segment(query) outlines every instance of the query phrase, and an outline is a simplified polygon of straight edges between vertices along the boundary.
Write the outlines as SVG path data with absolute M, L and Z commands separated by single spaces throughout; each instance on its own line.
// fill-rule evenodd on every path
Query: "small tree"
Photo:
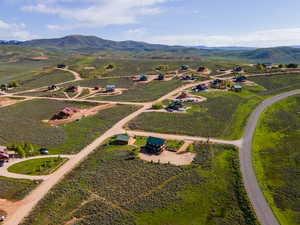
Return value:
M 18 145 L 16 149 L 17 154 L 22 158 L 25 158 L 26 156 L 26 152 L 24 150 L 21 145 Z
M 163 109 L 164 107 L 162 103 L 156 103 L 152 105 L 152 109 L 159 110 L 159 109 Z

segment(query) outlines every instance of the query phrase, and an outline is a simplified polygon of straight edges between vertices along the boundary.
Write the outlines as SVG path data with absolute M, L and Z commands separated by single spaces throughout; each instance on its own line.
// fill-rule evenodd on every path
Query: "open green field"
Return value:
M 68 223 L 81 225 L 85 224 L 94 225 L 160 225 L 164 224 L 181 225 L 192 225 L 196 224 L 215 225 L 225 224 L 236 225 L 253 225 L 258 224 L 251 208 L 242 184 L 238 161 L 238 152 L 232 146 L 197 144 L 194 149 L 198 154 L 192 166 L 178 167 L 167 164 L 163 165 L 144 162 L 138 159 L 132 159 L 134 147 L 106 145 L 101 147 L 91 155 L 48 193 L 46 197 L 40 202 L 28 218 L 24 220 L 23 225 L 35 225 L 44 224 L 58 225 Z
M 47 175 L 52 173 L 65 163 L 68 159 L 59 157 L 53 158 L 55 157 L 50 157 L 48 158 L 44 158 L 28 160 L 23 162 L 18 163 L 13 165 L 8 168 L 8 171 L 13 173 L 29 175 Z
M 16 88 L 15 88 L 11 91 L 14 92 L 26 90 L 47 86 L 73 80 L 75 78 L 74 77 L 71 73 L 64 71 L 52 69 L 49 69 L 51 70 L 41 72 L 28 79 L 26 79 L 19 82 L 20 86 Z
M 132 86 L 126 91 L 124 91 L 122 95 L 113 96 L 109 96 L 105 97 L 101 96 L 92 98 L 91 99 L 99 100 L 120 101 L 141 102 L 148 102 L 153 101 L 159 98 L 173 90 L 183 85 L 183 82 L 179 80 L 163 81 L 156 81 L 156 80 L 146 84 L 140 84 Z
M 0 130 L 0 144 L 5 145 L 15 143 L 26 142 L 43 147 L 48 147 L 51 154 L 60 154 L 64 153 L 69 154 L 78 152 L 111 127 L 117 122 L 137 109 L 135 106 L 117 106 L 113 108 L 101 111 L 97 114 L 93 116 L 84 118 L 79 121 L 76 121 L 56 127 L 52 127 L 41 121 L 50 119 L 53 115 L 65 107 L 70 107 L 85 108 L 94 106 L 97 104 L 87 103 L 80 103 L 60 101 L 50 100 L 35 100 L 31 101 L 28 101 L 0 109 L 1 116 L 0 121 L 1 125 Z
M 171 71 L 175 71 L 179 69 L 181 65 L 189 65 L 192 69 L 196 69 L 200 66 L 205 66 L 210 68 L 214 72 L 218 69 L 231 69 L 237 64 L 227 62 L 212 60 L 193 61 L 193 60 L 188 61 L 172 60 L 145 59 L 101 59 L 94 57 L 89 57 L 83 56 L 70 61 L 71 66 L 70 68 L 82 74 L 83 78 L 92 77 L 101 75 L 102 76 L 130 76 L 139 74 L 143 73 L 148 74 L 158 74 L 156 68 L 160 65 L 168 65 L 168 70 L 163 72 Z M 115 67 L 111 70 L 106 70 L 105 67 L 110 64 Z M 95 70 L 85 70 L 84 67 L 95 67 Z
M 257 176 L 264 193 L 281 225 L 300 225 L 300 152 L 299 146 L 300 144 L 300 95 L 298 95 L 274 104 L 264 112 L 260 120 L 254 137 L 253 154 L 253 159 Z
M 0 177 L 0 199 L 15 200 L 20 200 L 22 199 L 32 190 L 41 182 L 38 181 L 34 181 L 19 179 L 15 179 L 3 177 Z
M 129 88 L 133 86 L 134 85 L 134 81 L 130 78 L 124 77 L 126 78 L 116 78 L 98 79 L 88 79 L 72 83 L 72 85 L 80 86 L 85 87 L 93 87 L 97 86 L 104 87 L 107 85 L 116 85 L 117 88 Z
M 143 130 L 157 132 L 161 133 L 182 134 L 194 136 L 215 137 L 229 139 L 238 139 L 242 136 L 244 127 L 248 117 L 252 111 L 263 99 L 263 98 L 246 91 L 240 93 L 230 92 L 219 92 L 200 93 L 200 95 L 207 97 L 208 101 L 200 103 L 187 104 L 192 108 L 186 113 L 181 114 L 175 113 L 153 112 L 143 113 L 128 124 L 128 128 L 134 130 Z
M 39 49 L 34 49 L 17 46 L 5 46 L 1 45 L 0 48 L 0 83 L 3 83 L 13 81 L 17 81 L 31 78 L 36 72 L 42 72 L 44 67 L 53 67 L 57 64 L 65 60 L 66 56 L 64 55 L 52 52 L 47 52 L 43 50 Z M 43 61 L 32 60 L 33 57 L 37 57 L 42 55 L 46 56 L 50 59 Z
M 299 88 L 300 88 L 300 74 L 284 74 L 280 75 L 276 75 L 262 76 L 252 77 L 248 79 L 258 84 L 264 88 L 249 88 L 253 93 L 264 96 L 275 95 L 280 93 L 285 92 Z

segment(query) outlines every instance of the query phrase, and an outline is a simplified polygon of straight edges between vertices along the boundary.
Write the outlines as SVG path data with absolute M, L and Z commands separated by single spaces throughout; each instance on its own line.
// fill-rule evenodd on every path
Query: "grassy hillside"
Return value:
M 127 225 L 160 225 L 164 224 L 181 225 L 192 225 L 196 224 L 215 225 L 223 224 L 238 225 L 256 225 L 257 221 L 251 209 L 242 184 L 239 170 L 237 150 L 230 146 L 197 144 L 193 148 L 198 154 L 192 166 L 178 167 L 167 164 L 163 165 L 144 162 L 138 159 L 127 160 L 132 156 L 133 146 L 120 146 L 106 145 L 101 147 L 91 155 L 54 188 L 38 205 L 28 218 L 24 221 L 22 225 L 53 225 L 68 224 Z
M 256 62 L 254 61 L 263 62 L 300 62 L 300 49 L 288 47 L 269 48 L 249 50 L 230 50 L 208 49 L 189 48 L 180 46 L 171 46 L 131 41 L 123 41 L 119 42 L 107 40 L 93 36 L 72 35 L 61 38 L 35 40 L 25 42 L 21 45 L 30 47 L 59 50 L 65 49 L 80 52 L 88 52 L 92 53 L 101 52 L 126 52 L 126 54 L 133 56 L 136 54 L 140 56 L 162 56 L 164 51 L 166 53 L 177 55 L 187 56 L 210 57 L 246 60 Z
M 75 121 L 71 123 L 65 124 L 55 127 L 46 124 L 43 120 L 48 120 L 65 107 L 89 108 L 97 104 L 68 102 L 51 100 L 34 100 L 21 103 L 0 109 L 1 116 L 0 121 L 1 125 L 0 130 L 0 144 L 5 145 L 14 143 L 27 142 L 43 147 L 48 147 L 52 154 L 75 153 L 81 150 L 102 134 L 120 120 L 137 109 L 135 106 L 117 106 L 110 109 L 104 110 L 93 116 L 84 118 L 79 121 Z
M 299 136 L 300 132 L 300 118 L 299 114 L 300 108 L 300 95 L 289 98 L 273 105 L 265 111 L 261 118 L 254 137 L 254 144 L 253 148 L 254 156 L 254 163 L 257 176 L 265 195 L 277 217 L 282 225 L 296 225 L 300 224 L 300 152 L 299 148 L 300 142 Z

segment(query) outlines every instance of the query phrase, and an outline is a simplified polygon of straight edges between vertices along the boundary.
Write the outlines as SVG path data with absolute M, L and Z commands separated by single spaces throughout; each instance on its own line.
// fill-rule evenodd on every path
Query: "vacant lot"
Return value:
M 91 99 L 102 100 L 121 101 L 142 102 L 148 102 L 153 101 L 157 99 L 184 84 L 181 81 L 177 80 L 172 80 L 170 81 L 153 81 L 149 83 L 145 84 L 141 84 L 132 86 L 126 91 L 121 95 L 116 96 L 104 97 L 97 97 Z
M 289 91 L 295 89 L 300 88 L 300 74 L 283 74 L 281 75 L 261 76 L 249 78 L 252 81 L 260 85 L 265 88 L 256 88 L 258 87 L 249 88 L 253 93 L 265 96 L 278 94 L 280 93 Z
M 0 48 L 0 83 L 3 83 L 11 81 L 17 81 L 21 80 L 28 79 L 34 75 L 37 71 L 42 71 L 44 67 L 50 66 L 52 67 L 58 63 L 63 61 L 66 56 L 64 55 L 60 55 L 56 53 L 46 52 L 42 50 L 33 49 L 16 46 L 5 46 L 1 45 Z M 46 55 L 49 59 L 44 61 L 40 61 L 32 60 L 32 58 L 37 57 L 42 55 L 42 54 Z
M 97 86 L 104 87 L 107 85 L 116 85 L 117 88 L 129 88 L 133 86 L 134 85 L 134 81 L 130 78 L 109 78 L 105 79 L 90 79 L 79 81 L 72 83 L 72 85 L 74 85 L 86 87 L 93 87 Z
M 44 72 L 39 73 L 33 76 L 28 79 L 20 81 L 20 86 L 12 90 L 12 92 L 27 90 L 28 90 L 45 86 L 49 86 L 54 84 L 61 83 L 67 81 L 73 80 L 75 78 L 74 77 L 71 73 L 63 71 L 57 70 L 53 70 L 51 69 L 50 71 Z
M 159 73 L 155 69 L 160 65 L 167 65 L 168 67 L 167 71 L 161 71 L 164 72 L 171 71 L 175 71 L 179 69 L 181 65 L 188 65 L 194 70 L 200 66 L 204 66 L 209 68 L 214 72 L 219 69 L 232 69 L 237 64 L 214 60 L 204 60 L 200 61 L 196 60 L 185 61 L 175 60 L 169 60 L 147 59 L 101 59 L 94 57 L 84 57 L 86 56 L 77 58 L 71 62 L 71 68 L 81 73 L 83 77 L 106 76 L 129 76 L 143 73 L 150 74 L 155 74 Z M 108 65 L 112 65 L 115 67 L 111 70 L 107 70 L 104 68 Z M 93 67 L 96 69 L 90 70 L 83 69 L 86 67 Z
M 93 116 L 84 118 L 79 121 L 77 121 L 56 127 L 52 127 L 41 121 L 49 119 L 57 112 L 65 107 L 74 106 L 72 107 L 85 108 L 95 106 L 95 104 L 87 103 L 79 103 L 49 100 L 34 100 L 7 107 L 0 110 L 1 117 L 0 120 L 1 125 L 0 130 L 0 142 L 2 145 L 22 142 L 27 142 L 44 147 L 49 148 L 50 152 L 54 154 L 69 153 L 76 153 L 91 142 L 124 117 L 137 109 L 135 106 L 118 106 L 111 109 L 104 110 Z
M 28 160 L 23 162 L 18 163 L 13 165 L 8 168 L 8 171 L 14 173 L 29 175 L 46 175 L 50 174 L 60 167 L 63 163 L 67 161 L 67 159 L 58 157 L 54 158 L 50 158 L 45 158 Z
M 39 183 L 38 181 L 34 181 L 17 179 L 8 178 L 4 177 L 0 177 L 0 199 L 15 200 L 20 200 L 26 196 L 30 191 L 36 187 Z
M 160 225 L 165 224 L 188 225 L 199 224 L 214 225 L 221 224 L 244 225 L 253 225 L 257 223 L 249 204 L 242 185 L 237 156 L 237 151 L 230 146 L 214 145 L 205 145 L 197 143 L 194 148 L 198 154 L 192 166 L 183 167 L 146 163 L 138 159 L 132 159 L 133 154 L 131 146 L 113 146 L 109 145 L 103 146 L 73 171 L 43 199 L 23 224 L 37 225 L 42 224 L 60 225 L 69 222 L 69 224 L 126 225 Z
M 143 130 L 163 133 L 182 134 L 194 136 L 214 137 L 230 139 L 237 139 L 242 136 L 244 127 L 248 117 L 253 109 L 258 105 L 262 98 L 252 94 L 249 92 L 245 91 L 241 93 L 227 92 L 220 92 L 202 93 L 200 94 L 208 98 L 208 101 L 200 103 L 194 103 L 190 105 L 193 108 L 186 114 L 154 112 L 144 113 L 129 123 L 128 127 L 133 130 Z
M 254 150 L 254 159 L 255 167 L 258 179 L 266 197 L 277 217 L 282 225 L 300 225 L 300 152 L 299 146 L 300 144 L 300 96 L 289 98 L 273 105 L 263 114 L 260 121 L 255 134 L 253 152 Z

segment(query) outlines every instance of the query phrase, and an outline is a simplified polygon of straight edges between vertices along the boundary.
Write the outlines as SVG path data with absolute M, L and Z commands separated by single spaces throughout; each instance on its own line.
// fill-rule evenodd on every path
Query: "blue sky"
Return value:
M 11 39 L 26 40 L 30 39 L 60 37 L 72 34 L 94 35 L 111 40 L 134 40 L 165 44 L 221 46 L 253 46 L 262 47 L 292 45 L 300 45 L 300 0 L 253 0 L 249 1 L 243 0 L 181 0 L 0 0 L 0 39 L 6 40 Z

